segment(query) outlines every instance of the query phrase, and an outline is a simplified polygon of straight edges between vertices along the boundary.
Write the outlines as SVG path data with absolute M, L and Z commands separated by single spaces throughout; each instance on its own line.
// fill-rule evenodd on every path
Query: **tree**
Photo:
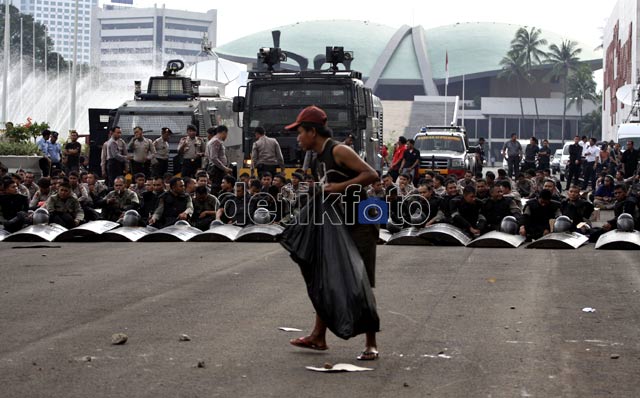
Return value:
M 568 40 L 563 40 L 560 46 L 553 44 L 549 47 L 549 51 L 547 55 L 547 60 L 552 67 L 552 77 L 554 78 L 563 80 L 563 93 L 564 105 L 562 123 L 562 139 L 565 140 L 565 126 L 567 102 L 568 78 L 571 72 L 575 71 L 580 63 L 578 56 L 582 51 L 582 49 L 578 48 L 576 42 Z
M 581 120 L 581 134 L 586 135 L 590 137 L 601 137 L 602 133 L 602 110 L 599 106 L 597 109 L 590 113 L 584 116 Z
M 11 56 L 12 60 L 18 60 L 20 53 L 20 17 L 23 21 L 23 55 L 29 58 L 33 58 L 33 15 L 20 13 L 16 7 L 10 5 L 10 42 Z M 40 70 L 44 69 L 44 60 L 45 34 L 46 30 L 44 25 L 36 21 L 35 27 L 36 49 L 35 57 L 36 59 L 36 68 Z M 54 41 L 47 34 L 47 68 L 52 69 L 57 68 L 57 59 L 58 53 L 53 51 Z M 3 4 L 0 8 L 0 37 L 1 39 L 4 35 L 4 22 L 5 8 Z M 61 55 L 60 70 L 65 70 L 69 67 L 71 63 L 67 61 Z M 4 54 L 4 41 L 0 39 L 0 50 Z
M 583 115 L 583 107 L 584 101 L 589 101 L 596 102 L 597 98 L 596 89 L 596 83 L 593 77 L 593 73 L 588 65 L 580 64 L 575 73 L 569 77 L 568 84 L 567 95 L 570 99 L 567 105 L 568 108 L 575 103 L 579 111 L 582 120 Z
M 509 81 L 514 80 L 516 81 L 518 95 L 520 103 L 522 121 L 524 124 L 524 113 L 521 89 L 521 80 L 526 80 L 525 53 L 511 49 L 507 54 L 500 62 L 502 69 L 497 78 L 503 78 L 509 80 Z
M 532 73 L 533 67 L 542 64 L 543 59 L 546 59 L 547 53 L 540 48 L 547 45 L 547 40 L 541 37 L 542 33 L 540 29 L 533 27 L 529 30 L 524 27 L 520 27 L 517 32 L 514 39 L 512 40 L 511 45 L 513 50 L 524 53 L 525 59 L 525 70 L 527 74 L 529 84 L 532 85 L 535 83 L 535 78 Z M 536 114 L 536 121 L 539 121 L 539 115 L 536 95 L 533 96 Z M 533 133 L 535 134 L 535 124 Z

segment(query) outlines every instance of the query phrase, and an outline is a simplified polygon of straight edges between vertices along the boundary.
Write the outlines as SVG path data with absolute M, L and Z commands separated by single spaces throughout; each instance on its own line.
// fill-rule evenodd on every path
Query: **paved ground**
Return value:
M 314 315 L 298 269 L 278 244 L 51 244 L 62 248 L 12 249 L 26 244 L 0 243 L 0 374 L 2 397 L 329 397 L 632 397 L 640 395 L 640 271 L 637 252 L 595 252 L 591 246 L 575 251 L 508 249 L 499 250 L 420 247 L 379 247 L 377 297 L 383 330 L 379 336 L 381 360 L 369 364 L 376 369 L 368 373 L 324 374 L 306 371 L 304 366 L 355 361 L 355 355 L 363 347 L 362 337 L 346 341 L 329 337 L 330 350 L 321 354 L 290 347 L 288 340 L 301 334 L 278 331 L 279 325 L 309 330 Z M 111 346 L 111 334 L 124 331 L 130 338 L 125 346 Z M 190 335 L 192 342 L 178 342 L 181 332 Z M 596 313 L 582 313 L 582 307 L 595 307 Z M 196 369 L 197 360 L 205 360 L 206 368 Z

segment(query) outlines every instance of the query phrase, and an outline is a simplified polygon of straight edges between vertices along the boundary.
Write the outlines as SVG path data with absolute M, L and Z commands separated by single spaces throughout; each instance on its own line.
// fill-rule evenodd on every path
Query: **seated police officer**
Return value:
M 518 222 L 522 216 L 522 212 L 515 202 L 513 198 L 503 196 L 501 185 L 495 185 L 490 188 L 490 198 L 484 202 L 482 212 L 486 220 L 485 230 L 488 231 L 498 230 L 504 217 L 513 216 Z
M 194 211 L 192 198 L 185 193 L 185 185 L 182 178 L 174 177 L 169 181 L 169 191 L 162 194 L 159 198 L 157 207 L 153 215 L 149 220 L 149 225 L 159 228 L 175 224 L 179 220 L 189 220 Z
M 78 199 L 72 194 L 69 182 L 64 181 L 58 184 L 57 192 L 48 198 L 45 206 L 49 214 L 49 219 L 51 223 L 56 223 L 68 229 L 78 226 L 84 219 L 84 213 Z
M 466 235 L 472 238 L 477 237 L 482 233 L 485 227 L 486 221 L 485 217 L 481 214 L 482 202 L 476 198 L 476 189 L 472 186 L 469 185 L 464 188 L 462 197 L 455 198 L 451 202 L 451 223 L 462 230 Z
M 543 189 L 540 193 L 537 199 L 532 199 L 528 201 L 524 208 L 522 220 L 522 224 L 520 228 L 520 235 L 525 236 L 527 240 L 538 239 L 551 232 L 551 225 L 554 220 L 561 215 L 559 202 L 552 200 L 552 195 L 549 190 Z

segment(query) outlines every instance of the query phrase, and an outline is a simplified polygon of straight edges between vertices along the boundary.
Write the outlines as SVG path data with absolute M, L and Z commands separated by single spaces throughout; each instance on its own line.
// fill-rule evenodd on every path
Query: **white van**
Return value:
M 640 123 L 636 122 L 637 123 L 625 123 L 621 124 L 618 130 L 617 138 L 617 142 L 621 145 L 621 149 L 624 151 L 626 148 L 626 142 L 630 140 L 634 141 L 634 148 L 636 149 L 640 148 Z
M 567 170 L 567 166 L 569 161 L 570 156 L 569 155 L 569 146 L 573 144 L 575 142 L 571 141 L 568 141 L 570 142 L 565 142 L 562 149 L 562 155 L 561 155 L 559 168 L 560 180 L 564 182 L 566 174 Z

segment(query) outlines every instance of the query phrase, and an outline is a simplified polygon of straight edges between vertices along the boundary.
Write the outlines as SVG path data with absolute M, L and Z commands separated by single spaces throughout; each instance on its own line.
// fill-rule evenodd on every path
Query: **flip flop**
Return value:
M 325 345 L 326 346 L 321 346 L 317 345 L 311 341 L 310 341 L 308 337 L 301 337 L 296 339 L 290 340 L 290 344 L 297 347 L 319 351 L 324 351 L 328 349 L 329 348 Z
M 376 351 L 368 350 L 366 350 L 361 352 L 361 354 L 357 356 L 357 360 L 364 361 L 373 361 L 378 359 L 380 354 Z

